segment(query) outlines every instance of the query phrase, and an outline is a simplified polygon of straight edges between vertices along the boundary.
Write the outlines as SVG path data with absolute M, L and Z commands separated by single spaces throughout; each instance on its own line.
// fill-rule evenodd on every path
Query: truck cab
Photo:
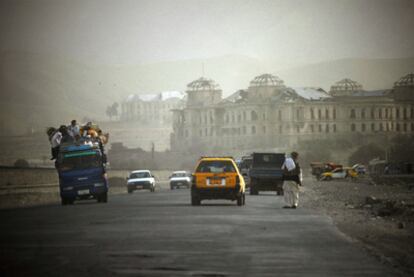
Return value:
M 98 202 L 107 202 L 108 184 L 105 167 L 106 165 L 106 156 L 103 152 L 103 147 L 97 143 L 90 141 L 81 143 L 65 145 L 61 145 L 56 164 L 59 177 L 59 181 L 60 193 L 62 205 L 73 204 L 74 200 L 97 199 Z

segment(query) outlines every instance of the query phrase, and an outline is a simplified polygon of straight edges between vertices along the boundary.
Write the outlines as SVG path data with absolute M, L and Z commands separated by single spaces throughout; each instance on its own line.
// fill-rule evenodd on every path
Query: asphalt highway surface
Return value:
M 190 190 L 184 189 L 171 191 L 164 189 L 152 193 L 148 191 L 138 191 L 132 194 L 110 195 L 108 203 L 104 204 L 93 201 L 80 201 L 68 206 L 53 205 L 0 211 L 0 276 L 210 276 L 397 276 L 390 269 L 369 255 L 335 228 L 330 218 L 305 208 L 283 209 L 283 198 L 272 193 L 262 193 L 257 196 L 246 195 L 246 206 L 238 207 L 236 203 L 226 200 L 203 201 L 201 206 L 190 206 Z

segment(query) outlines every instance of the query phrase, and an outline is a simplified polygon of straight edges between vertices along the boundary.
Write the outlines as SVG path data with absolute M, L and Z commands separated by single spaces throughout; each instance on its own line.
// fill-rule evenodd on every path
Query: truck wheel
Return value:
M 202 203 L 201 202 L 200 198 L 196 196 L 192 196 L 191 198 L 191 202 L 192 206 L 198 206 Z
M 74 199 L 68 198 L 61 198 L 61 201 L 62 205 L 73 205 L 74 201 Z
M 103 193 L 100 195 L 98 195 L 97 200 L 99 203 L 107 203 L 107 193 Z
M 253 186 L 251 186 L 250 189 L 250 195 L 258 195 L 259 193 L 257 189 Z
M 68 205 L 68 200 L 67 199 L 62 197 L 61 199 L 61 203 L 64 207 L 64 205 Z

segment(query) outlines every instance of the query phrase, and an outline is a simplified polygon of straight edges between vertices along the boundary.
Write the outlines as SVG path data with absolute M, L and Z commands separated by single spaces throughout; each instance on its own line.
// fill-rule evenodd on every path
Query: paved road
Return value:
M 77 203 L 72 206 L 55 205 L 32 208 L 0 211 L 0 276 L 190 276 L 397 276 L 381 264 L 366 254 L 343 236 L 333 225 L 329 218 L 305 209 L 290 210 L 282 209 L 282 198 L 271 194 L 247 197 L 245 207 L 239 207 L 231 201 L 204 201 L 200 207 L 190 207 L 189 189 L 171 191 L 162 190 L 152 193 L 146 191 L 112 196 L 107 204 L 98 204 L 94 201 Z

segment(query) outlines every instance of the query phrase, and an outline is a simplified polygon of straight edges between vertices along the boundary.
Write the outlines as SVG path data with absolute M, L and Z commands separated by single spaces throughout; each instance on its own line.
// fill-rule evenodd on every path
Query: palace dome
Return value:
M 333 85 L 331 86 L 330 93 L 333 95 L 343 95 L 363 90 L 363 89 L 362 85 L 355 81 L 348 78 L 346 78 L 337 82 Z
M 399 79 L 398 81 L 394 83 L 394 88 L 410 87 L 414 87 L 414 75 L 413 73 L 409 73 L 411 74 L 408 74 Z
M 271 74 L 263 74 L 258 76 L 257 76 L 250 82 L 250 86 L 248 87 L 285 87 L 284 84 L 283 80 L 282 80 L 278 77 Z
M 198 79 L 193 81 L 187 85 L 187 91 L 191 92 L 202 91 L 210 91 L 221 90 L 219 85 L 213 80 L 211 79 L 207 79 L 203 77 L 201 77 Z

